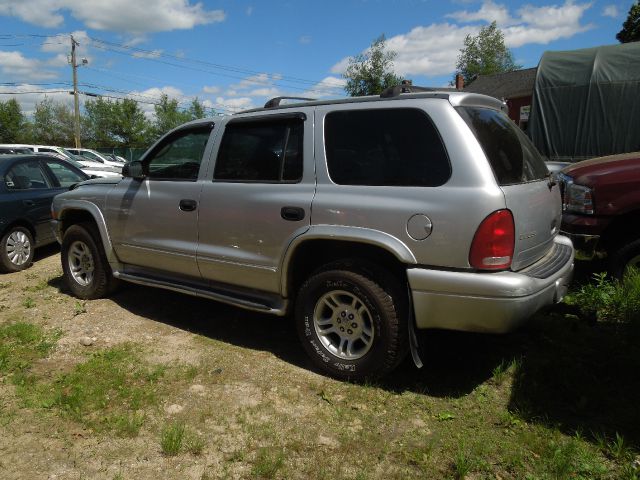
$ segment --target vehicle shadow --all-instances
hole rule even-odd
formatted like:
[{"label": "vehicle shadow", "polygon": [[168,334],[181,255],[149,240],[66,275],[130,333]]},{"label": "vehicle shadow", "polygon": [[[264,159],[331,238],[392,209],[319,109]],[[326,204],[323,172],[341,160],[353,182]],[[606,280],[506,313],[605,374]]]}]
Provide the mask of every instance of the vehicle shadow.
[{"label": "vehicle shadow", "polygon": [[640,324],[587,323],[574,317],[562,315],[550,315],[542,320],[539,331],[526,342],[524,354],[515,373],[509,405],[510,410],[529,422],[534,422],[559,428],[569,434],[578,433],[597,442],[605,438],[610,442],[616,439],[616,434],[621,435],[627,444],[639,449],[640,442]]},{"label": "vehicle shadow", "polygon": [[56,242],[35,249],[33,261],[36,262],[60,253],[60,245]]}]

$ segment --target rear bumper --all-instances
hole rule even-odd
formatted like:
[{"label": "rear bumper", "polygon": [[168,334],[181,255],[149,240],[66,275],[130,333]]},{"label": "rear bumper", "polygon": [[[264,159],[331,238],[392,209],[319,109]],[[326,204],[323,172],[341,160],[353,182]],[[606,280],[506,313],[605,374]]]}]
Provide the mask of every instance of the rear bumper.
[{"label": "rear bumper", "polygon": [[[422,329],[435,328],[479,332],[502,333],[515,329],[541,308],[560,301],[566,293],[572,277],[574,255],[570,240],[563,236],[557,236],[555,242],[566,253],[559,264],[557,258],[545,258],[523,271],[486,273],[442,271],[422,268],[407,269],[412,296],[417,328]],[[545,271],[545,263],[555,265],[550,273],[543,278],[532,275],[532,271]]]}]

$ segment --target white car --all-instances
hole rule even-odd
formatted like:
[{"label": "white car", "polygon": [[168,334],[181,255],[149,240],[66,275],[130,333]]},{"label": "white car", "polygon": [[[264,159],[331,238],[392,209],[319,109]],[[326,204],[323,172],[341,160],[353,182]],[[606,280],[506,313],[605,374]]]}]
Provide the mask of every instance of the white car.
[{"label": "white car", "polygon": [[121,176],[121,167],[112,167],[99,162],[92,161],[88,159],[75,155],[64,148],[56,146],[30,145],[29,147],[33,149],[34,152],[56,153],[73,162],[86,173],[90,175],[95,175],[101,177],[114,177]]},{"label": "white car", "polygon": [[91,149],[83,148],[66,148],[66,150],[74,154],[83,158],[109,166],[120,168],[124,165],[125,162],[121,162],[101,153]]}]

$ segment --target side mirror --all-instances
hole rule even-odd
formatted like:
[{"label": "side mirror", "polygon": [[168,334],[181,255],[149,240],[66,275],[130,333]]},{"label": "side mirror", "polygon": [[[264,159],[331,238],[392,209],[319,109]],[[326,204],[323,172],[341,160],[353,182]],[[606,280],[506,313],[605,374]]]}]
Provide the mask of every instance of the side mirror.
[{"label": "side mirror", "polygon": [[144,169],[141,161],[136,160],[125,164],[122,168],[122,173],[123,177],[128,177],[133,178],[138,180],[142,180],[145,176]]}]

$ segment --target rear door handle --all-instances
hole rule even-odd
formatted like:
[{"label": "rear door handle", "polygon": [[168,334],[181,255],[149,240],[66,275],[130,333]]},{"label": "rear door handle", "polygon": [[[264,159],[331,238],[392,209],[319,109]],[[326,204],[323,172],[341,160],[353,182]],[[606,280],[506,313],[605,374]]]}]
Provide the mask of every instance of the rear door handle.
[{"label": "rear door handle", "polygon": [[31,200],[23,200],[23,204],[26,206],[32,207],[30,206],[35,206],[35,201]]},{"label": "rear door handle", "polygon": [[293,221],[299,221],[305,218],[305,211],[303,208],[290,206],[286,206],[281,208],[281,216],[284,220]]},{"label": "rear door handle", "polygon": [[187,199],[181,199],[179,205],[180,210],[185,211],[192,211],[196,210],[197,206],[197,202],[195,200]]}]

